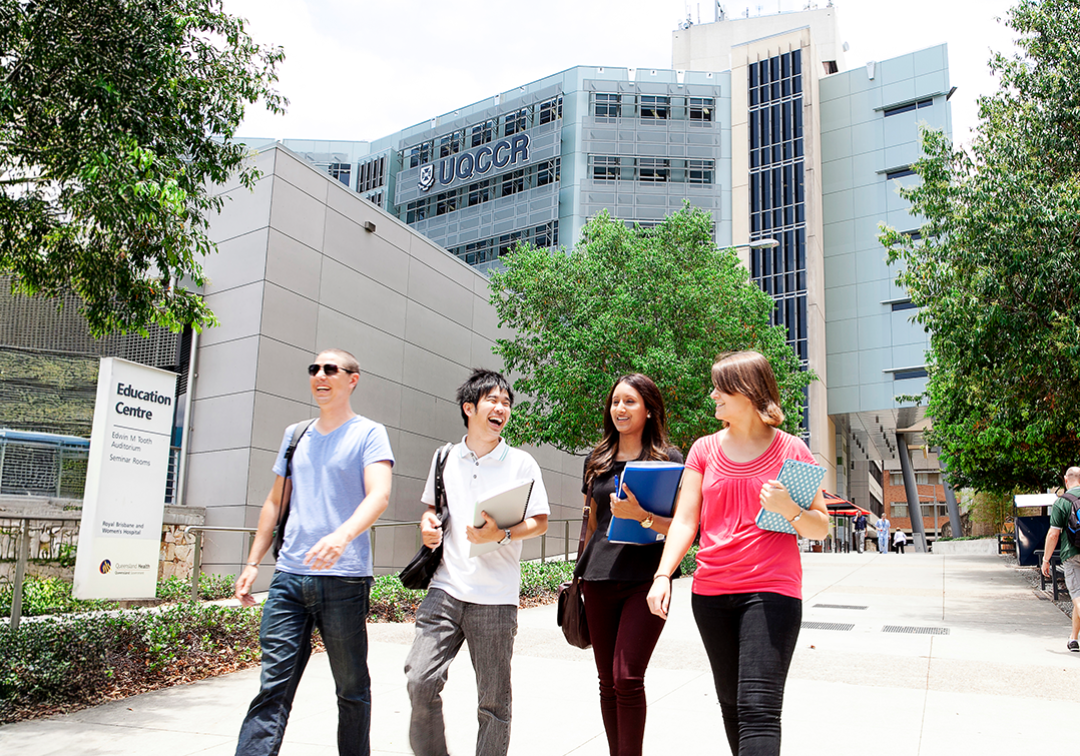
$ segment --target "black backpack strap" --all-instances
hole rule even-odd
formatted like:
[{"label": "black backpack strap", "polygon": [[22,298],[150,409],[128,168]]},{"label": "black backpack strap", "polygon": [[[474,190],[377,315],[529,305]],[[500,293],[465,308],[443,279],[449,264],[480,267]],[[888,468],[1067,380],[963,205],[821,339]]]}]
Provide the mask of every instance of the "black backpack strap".
[{"label": "black backpack strap", "polygon": [[286,450],[285,455],[286,468],[285,477],[287,478],[291,476],[291,461],[300,440],[306,433],[309,428],[318,418],[312,418],[297,424],[292,435],[289,446]]},{"label": "black backpack strap", "polygon": [[1080,497],[1077,496],[1068,492],[1064,492],[1058,497],[1068,501],[1073,504],[1074,508],[1080,503]]},{"label": "black backpack strap", "polygon": [[272,542],[272,548],[274,559],[278,558],[283,543],[286,524],[289,517],[291,506],[291,484],[289,480],[291,476],[291,462],[299,442],[317,418],[312,418],[301,422],[295,426],[288,448],[285,453],[286,468],[285,472],[286,486],[283,492],[283,499],[280,506],[278,520]]}]

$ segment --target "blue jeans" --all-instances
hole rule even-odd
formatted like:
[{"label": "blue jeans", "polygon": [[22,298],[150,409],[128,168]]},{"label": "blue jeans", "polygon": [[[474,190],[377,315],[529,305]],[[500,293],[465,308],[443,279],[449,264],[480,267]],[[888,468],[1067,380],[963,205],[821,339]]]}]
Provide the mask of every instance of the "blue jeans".
[{"label": "blue jeans", "polygon": [[369,756],[371,707],[370,680],[367,664],[366,620],[369,608],[370,577],[315,576],[292,574],[278,571],[274,575],[263,611],[260,634],[262,657],[260,691],[252,702],[242,725],[236,752],[237,756],[276,756],[279,751],[297,687],[311,653],[312,628],[318,628],[324,642],[335,682],[338,701],[338,749],[340,756]]},{"label": "blue jeans", "polygon": [[734,756],[776,756],[780,753],[782,703],[787,674],[801,625],[802,603],[799,599],[768,592],[711,596],[692,594],[692,609],[711,665],[729,746]]},{"label": "blue jeans", "polygon": [[477,680],[479,729],[476,748],[476,756],[505,756],[509,746],[511,711],[511,660],[517,627],[517,605],[481,605],[461,601],[438,589],[431,589],[417,610],[415,640],[404,665],[411,704],[410,743],[415,756],[447,756],[441,692],[447,681],[448,669],[466,639]]}]

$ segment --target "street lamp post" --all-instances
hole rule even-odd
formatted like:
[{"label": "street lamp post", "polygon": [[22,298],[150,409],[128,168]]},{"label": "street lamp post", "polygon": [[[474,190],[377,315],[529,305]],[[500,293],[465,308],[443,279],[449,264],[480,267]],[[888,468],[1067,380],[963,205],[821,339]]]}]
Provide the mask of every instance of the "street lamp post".
[{"label": "street lamp post", "polygon": [[766,238],[748,242],[743,244],[731,245],[732,248],[737,249],[746,249],[750,250],[771,249],[775,248],[781,245],[779,241],[773,238]]}]

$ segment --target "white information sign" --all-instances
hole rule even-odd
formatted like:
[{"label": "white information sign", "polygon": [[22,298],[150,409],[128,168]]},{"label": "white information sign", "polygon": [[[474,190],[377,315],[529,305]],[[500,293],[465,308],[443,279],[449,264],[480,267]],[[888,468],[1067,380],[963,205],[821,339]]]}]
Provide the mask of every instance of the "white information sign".
[{"label": "white information sign", "polygon": [[118,358],[102,358],[100,366],[72,594],[78,599],[139,599],[155,597],[166,482],[175,405],[176,374]]}]

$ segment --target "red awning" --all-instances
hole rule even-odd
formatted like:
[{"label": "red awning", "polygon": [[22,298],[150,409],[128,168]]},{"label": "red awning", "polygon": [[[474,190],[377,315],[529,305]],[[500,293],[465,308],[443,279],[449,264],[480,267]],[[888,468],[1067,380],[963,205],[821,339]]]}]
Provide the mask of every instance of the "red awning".
[{"label": "red awning", "polygon": [[860,507],[847,500],[829,492],[825,491],[824,494],[825,502],[830,515],[855,517],[860,514],[870,515],[871,512]]}]

